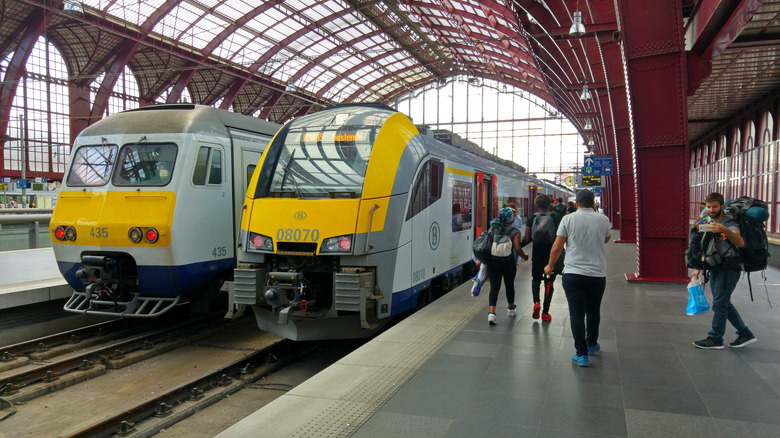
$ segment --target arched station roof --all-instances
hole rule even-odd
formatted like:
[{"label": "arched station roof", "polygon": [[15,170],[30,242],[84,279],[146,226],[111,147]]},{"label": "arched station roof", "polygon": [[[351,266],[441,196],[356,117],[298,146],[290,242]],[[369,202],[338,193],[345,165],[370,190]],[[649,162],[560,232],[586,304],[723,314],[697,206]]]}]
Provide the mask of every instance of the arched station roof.
[{"label": "arched station roof", "polygon": [[[89,120],[100,119],[119,73],[127,66],[138,80],[142,105],[165,97],[170,102],[178,101],[185,87],[194,101],[282,122],[333,103],[353,101],[380,101],[388,103],[425,85],[457,75],[491,79],[522,88],[546,100],[573,121],[583,134],[594,140],[594,152],[609,153],[615,151],[614,126],[627,117],[625,104],[615,102],[609,90],[624,87],[625,77],[620,51],[615,49],[623,37],[613,0],[370,0],[82,0],[83,14],[67,14],[61,0],[7,0],[0,5],[0,58],[16,52],[0,92],[0,107],[13,85],[14,59],[20,59],[41,34],[59,49],[66,61],[71,85],[100,88],[90,109]],[[773,91],[780,81],[776,53],[778,1],[710,2],[699,0],[678,0],[688,34],[689,76],[694,76],[688,106],[690,140],[694,140],[717,128],[753,101]],[[581,9],[587,33],[578,39],[568,36],[575,9]],[[581,101],[582,85],[588,85],[595,98]],[[586,119],[594,128],[585,132]],[[102,73],[104,81],[92,83]]]}]

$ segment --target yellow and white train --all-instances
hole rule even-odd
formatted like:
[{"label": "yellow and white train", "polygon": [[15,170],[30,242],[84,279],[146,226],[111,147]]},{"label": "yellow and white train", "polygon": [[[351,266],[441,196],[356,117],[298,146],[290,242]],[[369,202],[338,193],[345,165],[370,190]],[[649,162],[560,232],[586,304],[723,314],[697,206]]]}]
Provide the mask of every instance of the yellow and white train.
[{"label": "yellow and white train", "polygon": [[72,312],[130,317],[153,317],[161,315],[185,298],[205,306],[217,292],[221,281],[231,279],[235,261],[236,231],[248,183],[262,152],[281,126],[258,119],[206,106],[184,104],[151,106],[112,115],[86,128],[75,140],[68,169],[56,203],[50,226],[55,256],[61,272],[75,291],[64,307]]},{"label": "yellow and white train", "polygon": [[415,126],[407,116],[381,104],[339,105],[299,118],[285,125],[276,135],[259,162],[248,189],[240,225],[236,271],[229,292],[232,311],[236,313],[245,305],[253,309],[259,328],[296,340],[368,337],[391,318],[431,299],[432,293],[445,291],[472,268],[472,242],[505,203],[516,201],[524,217],[528,215],[536,192],[567,197],[571,194],[526,174],[521,166],[490,156],[481,156],[455,146],[437,141],[429,130]]}]

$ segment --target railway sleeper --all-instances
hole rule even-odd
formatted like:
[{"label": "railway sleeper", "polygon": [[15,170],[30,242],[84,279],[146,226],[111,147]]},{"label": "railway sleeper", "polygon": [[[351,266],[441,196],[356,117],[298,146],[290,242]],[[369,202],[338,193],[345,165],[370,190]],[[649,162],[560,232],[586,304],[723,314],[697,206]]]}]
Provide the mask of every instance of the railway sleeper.
[{"label": "railway sleeper", "polygon": [[47,382],[47,378],[42,379],[38,382],[19,388],[17,393],[2,396],[7,400],[15,404],[28,401],[47,394],[66,388],[95,377],[105,374],[107,367],[102,365],[95,365],[90,368],[84,369],[79,369],[59,376],[55,379],[51,379]]}]

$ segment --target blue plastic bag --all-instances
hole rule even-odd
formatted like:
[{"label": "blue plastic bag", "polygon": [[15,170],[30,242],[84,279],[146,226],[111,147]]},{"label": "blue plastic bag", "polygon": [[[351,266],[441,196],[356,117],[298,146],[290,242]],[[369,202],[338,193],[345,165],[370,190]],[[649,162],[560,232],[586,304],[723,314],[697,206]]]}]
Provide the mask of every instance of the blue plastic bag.
[{"label": "blue plastic bag", "polygon": [[698,278],[694,280],[693,279],[688,283],[689,298],[686,311],[687,315],[694,315],[706,312],[708,311],[710,307],[705,295],[704,292],[703,286]]}]

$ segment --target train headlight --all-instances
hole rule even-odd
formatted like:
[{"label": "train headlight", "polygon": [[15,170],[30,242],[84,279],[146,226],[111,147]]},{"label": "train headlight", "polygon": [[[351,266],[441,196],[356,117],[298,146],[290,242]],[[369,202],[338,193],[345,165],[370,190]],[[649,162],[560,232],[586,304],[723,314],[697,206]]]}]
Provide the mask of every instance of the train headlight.
[{"label": "train headlight", "polygon": [[140,243],[143,238],[143,233],[140,228],[136,227],[134,227],[129,230],[128,235],[129,240],[134,243]]},{"label": "train headlight", "polygon": [[75,241],[77,236],[77,234],[76,229],[72,226],[68,226],[65,230],[65,238],[70,241]]},{"label": "train headlight", "polygon": [[320,253],[347,253],[351,252],[352,240],[352,236],[348,235],[343,235],[345,236],[340,236],[324,239],[321,248]]},{"label": "train headlight", "polygon": [[57,226],[54,231],[54,235],[56,239],[61,241],[65,240],[65,234],[66,236],[65,228],[62,226]]},{"label": "train headlight", "polygon": [[158,241],[159,235],[158,231],[154,228],[148,228],[145,233],[145,237],[147,242],[150,243],[154,243]]},{"label": "train headlight", "polygon": [[271,238],[266,236],[250,232],[249,235],[249,239],[248,250],[253,251],[273,252],[273,242]]}]

